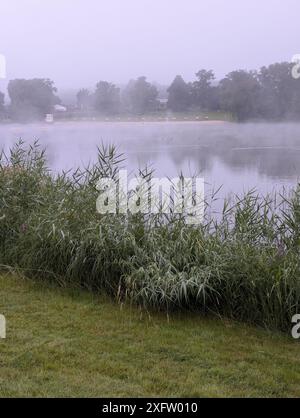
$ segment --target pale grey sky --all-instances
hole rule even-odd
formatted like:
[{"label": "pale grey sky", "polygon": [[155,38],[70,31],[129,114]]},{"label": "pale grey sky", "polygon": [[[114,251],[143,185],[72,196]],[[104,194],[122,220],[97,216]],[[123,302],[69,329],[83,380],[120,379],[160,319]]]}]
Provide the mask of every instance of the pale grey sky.
[{"label": "pale grey sky", "polygon": [[130,79],[144,74],[151,80],[169,84],[176,74],[182,74],[187,81],[193,79],[195,72],[201,68],[214,69],[218,79],[233,69],[244,68],[250,69],[274,62],[290,60],[293,54],[300,53],[299,23],[300,9],[300,0],[0,0],[0,53],[6,54],[8,78],[50,77],[61,88],[92,86],[99,80],[106,80],[118,83],[125,83]]}]

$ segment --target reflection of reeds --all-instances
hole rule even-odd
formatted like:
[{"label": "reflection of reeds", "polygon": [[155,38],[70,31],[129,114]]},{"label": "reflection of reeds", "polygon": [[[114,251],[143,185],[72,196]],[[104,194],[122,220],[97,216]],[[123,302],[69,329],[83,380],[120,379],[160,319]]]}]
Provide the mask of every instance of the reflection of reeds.
[{"label": "reflection of reeds", "polygon": [[223,213],[217,218],[209,218],[209,204],[207,204],[205,222],[200,226],[188,226],[181,217],[156,215],[101,215],[96,213],[95,204],[97,198],[96,181],[103,175],[115,176],[122,158],[117,155],[114,147],[99,149],[98,164],[84,170],[52,176],[46,169],[44,154],[36,143],[28,149],[20,142],[13,147],[8,158],[2,153],[0,165],[0,265],[22,270],[28,276],[56,281],[62,285],[74,284],[97,290],[102,290],[119,299],[127,298],[148,308],[163,309],[191,309],[206,313],[214,313],[268,327],[289,331],[292,316],[299,312],[300,282],[300,189],[295,190],[290,197],[281,196],[280,203],[276,203],[276,197],[259,197],[253,192],[235,200],[234,204],[225,203]]}]

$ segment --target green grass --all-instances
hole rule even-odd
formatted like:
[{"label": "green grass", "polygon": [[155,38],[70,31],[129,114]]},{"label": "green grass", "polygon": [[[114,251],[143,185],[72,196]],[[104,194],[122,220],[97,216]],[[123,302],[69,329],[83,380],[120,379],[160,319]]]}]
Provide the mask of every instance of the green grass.
[{"label": "green grass", "polygon": [[79,290],[62,289],[46,283],[42,284],[11,275],[1,275],[0,280],[0,313],[5,314],[7,321],[7,340],[0,340],[0,397],[121,397],[163,396],[202,397],[300,397],[300,368],[299,345],[292,338],[224,320],[206,319],[190,314],[151,314],[130,306],[118,305],[104,297]]},{"label": "green grass", "polygon": [[[122,156],[118,156],[113,146],[103,147],[98,150],[98,160],[95,165],[72,173],[55,175],[47,171],[45,155],[36,143],[29,148],[19,141],[8,156],[0,155],[0,272],[10,270],[20,271],[26,276],[67,286],[88,288],[152,310],[169,312],[189,310],[201,314],[213,313],[228,318],[290,333],[291,318],[300,311],[300,186],[285,197],[273,196],[259,196],[252,192],[226,203],[218,221],[211,214],[211,205],[206,201],[204,222],[199,226],[187,225],[185,217],[172,213],[144,214],[121,213],[113,215],[96,213],[96,203],[100,193],[95,187],[99,178],[112,176],[117,180]],[[143,170],[144,177],[149,180],[152,174]]]},{"label": "green grass", "polygon": [[113,123],[122,122],[163,122],[167,121],[178,122],[190,122],[217,121],[232,122],[234,119],[231,114],[224,112],[206,112],[196,111],[178,112],[163,111],[159,112],[143,115],[122,115],[102,116],[100,115],[96,116],[68,115],[67,117],[64,115],[56,115],[54,120],[66,122],[71,121],[76,121],[80,122],[84,121],[95,122],[115,122]]}]

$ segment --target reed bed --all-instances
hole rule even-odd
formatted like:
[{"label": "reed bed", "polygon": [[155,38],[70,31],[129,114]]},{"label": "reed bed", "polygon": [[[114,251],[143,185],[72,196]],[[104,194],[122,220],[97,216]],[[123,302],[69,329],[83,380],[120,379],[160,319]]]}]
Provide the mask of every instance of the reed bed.
[{"label": "reed bed", "polygon": [[[28,147],[20,140],[7,155],[3,152],[0,159],[0,270],[13,269],[22,271],[26,276],[42,280],[54,281],[63,286],[73,285],[107,293],[119,301],[129,300],[148,309],[163,310],[191,310],[204,314],[214,314],[286,332],[290,332],[292,316],[300,312],[300,187],[292,192],[278,196],[260,196],[253,191],[230,202],[225,202],[223,212],[217,217],[211,216],[210,203],[206,203],[205,220],[200,226],[189,226],[181,216],[157,214],[152,216],[139,214],[113,215],[102,215],[96,212],[96,201],[99,193],[96,189],[96,183],[102,176],[116,176],[123,159],[113,146],[98,148],[98,163],[83,170],[79,169],[72,173],[53,174],[47,168],[45,152],[37,142]],[[145,170],[144,175],[152,175]]]}]

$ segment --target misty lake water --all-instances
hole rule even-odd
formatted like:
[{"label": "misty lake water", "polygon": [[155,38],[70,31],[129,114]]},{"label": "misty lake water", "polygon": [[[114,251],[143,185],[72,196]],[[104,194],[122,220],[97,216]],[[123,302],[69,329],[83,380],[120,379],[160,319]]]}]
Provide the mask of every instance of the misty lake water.
[{"label": "misty lake water", "polygon": [[295,187],[300,176],[300,124],[286,123],[274,123],[240,124],[216,122],[160,122],[156,123],[66,122],[67,123],[20,125],[0,125],[0,148],[8,149],[19,137],[28,143],[38,138],[40,143],[47,148],[48,164],[54,171],[75,169],[97,159],[97,145],[104,143],[117,145],[119,150],[125,154],[127,168],[131,171],[150,165],[154,168],[157,177],[175,177],[182,171],[185,176],[197,175],[204,178],[207,194],[221,186],[220,197],[236,194],[240,194],[255,188],[263,194],[284,188]]}]

